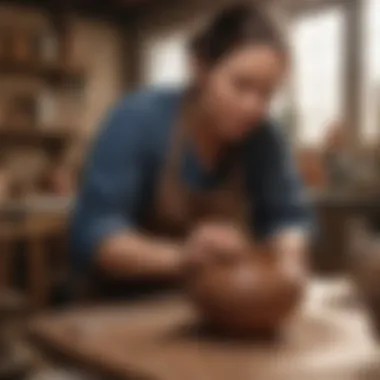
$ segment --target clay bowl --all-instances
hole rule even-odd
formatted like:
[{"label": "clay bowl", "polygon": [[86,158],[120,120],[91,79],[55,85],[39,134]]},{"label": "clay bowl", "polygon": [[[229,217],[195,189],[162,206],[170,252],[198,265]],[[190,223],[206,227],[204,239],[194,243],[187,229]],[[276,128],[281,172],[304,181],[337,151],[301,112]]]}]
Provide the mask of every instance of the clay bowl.
[{"label": "clay bowl", "polygon": [[187,290],[203,321],[214,330],[230,336],[248,336],[273,334],[282,328],[297,306],[302,296],[302,285],[296,278],[283,274],[272,266],[254,259],[226,265],[221,263],[214,264],[202,269],[195,275],[187,280]]}]

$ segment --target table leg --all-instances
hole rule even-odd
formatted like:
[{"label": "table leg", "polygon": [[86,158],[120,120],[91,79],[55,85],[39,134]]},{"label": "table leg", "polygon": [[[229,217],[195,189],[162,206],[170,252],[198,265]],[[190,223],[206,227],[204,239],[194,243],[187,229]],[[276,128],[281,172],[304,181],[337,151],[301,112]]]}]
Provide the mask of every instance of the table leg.
[{"label": "table leg", "polygon": [[10,287],[11,277],[11,244],[8,242],[1,242],[0,245],[0,292]]},{"label": "table leg", "polygon": [[31,303],[34,308],[39,308],[44,306],[47,304],[48,296],[48,287],[49,281],[48,276],[48,272],[46,269],[46,257],[45,253],[44,240],[42,236],[36,236],[32,238],[28,241],[29,249],[29,258],[28,262],[29,266],[29,283]]}]

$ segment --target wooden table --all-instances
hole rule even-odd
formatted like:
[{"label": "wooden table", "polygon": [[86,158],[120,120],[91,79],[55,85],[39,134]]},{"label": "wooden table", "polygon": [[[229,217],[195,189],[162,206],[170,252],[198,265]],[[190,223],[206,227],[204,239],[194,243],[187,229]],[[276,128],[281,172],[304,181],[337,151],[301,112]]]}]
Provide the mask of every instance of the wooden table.
[{"label": "wooden table", "polygon": [[334,281],[329,283],[315,282],[310,288],[309,295],[299,313],[290,324],[282,339],[275,342],[236,342],[204,336],[197,328],[196,315],[186,300],[181,298],[164,298],[133,305],[75,310],[38,317],[31,325],[31,335],[39,346],[61,355],[73,362],[104,374],[106,379],[119,379],[186,380],[287,380],[373,380],[380,379],[380,353],[371,337],[365,314],[358,308],[345,303],[350,290],[346,281]]},{"label": "wooden table", "polygon": [[13,252],[12,247],[15,242],[22,240],[27,241],[27,264],[29,288],[31,302],[31,306],[38,307],[45,305],[47,298],[49,281],[46,266],[46,238],[62,233],[66,225],[66,214],[34,213],[25,217],[22,221],[16,222],[0,221],[0,291],[4,291],[11,286],[11,260]]},{"label": "wooden table", "polygon": [[351,242],[352,230],[352,226],[351,222],[357,219],[367,220],[376,217],[380,220],[380,194],[375,195],[372,193],[354,193],[350,191],[344,192],[331,190],[323,192],[315,192],[311,194],[312,201],[317,217],[319,233],[319,237],[315,254],[313,258],[315,269],[325,273],[341,273],[347,270],[350,264],[349,259],[349,251]]}]

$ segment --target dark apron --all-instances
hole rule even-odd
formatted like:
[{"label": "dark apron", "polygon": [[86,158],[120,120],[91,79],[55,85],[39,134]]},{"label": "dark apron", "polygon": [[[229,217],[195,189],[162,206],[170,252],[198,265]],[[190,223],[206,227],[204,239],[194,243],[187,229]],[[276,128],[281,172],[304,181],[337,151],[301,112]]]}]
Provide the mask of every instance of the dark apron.
[{"label": "dark apron", "polygon": [[[170,143],[167,157],[157,184],[152,210],[141,230],[150,235],[180,239],[184,239],[193,228],[204,221],[226,221],[239,224],[244,229],[247,225],[247,206],[244,188],[244,183],[239,159],[234,164],[223,182],[215,189],[204,191],[192,191],[181,182],[180,168],[186,141],[188,141],[187,126],[181,121],[175,129]],[[95,293],[96,298],[109,299],[127,299],[140,298],[145,295],[150,296],[164,290],[176,288],[178,284],[170,280],[164,279],[153,281],[149,279],[143,279],[136,281],[116,281],[96,273],[92,278],[90,287]]]}]

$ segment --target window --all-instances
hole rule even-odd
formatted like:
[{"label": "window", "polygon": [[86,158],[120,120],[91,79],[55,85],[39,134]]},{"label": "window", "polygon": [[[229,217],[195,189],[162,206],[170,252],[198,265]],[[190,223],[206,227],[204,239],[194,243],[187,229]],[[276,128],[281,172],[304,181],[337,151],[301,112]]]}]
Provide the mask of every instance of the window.
[{"label": "window", "polygon": [[343,91],[344,35],[344,18],[340,8],[328,8],[330,9],[296,20],[291,29],[291,40],[293,49],[294,69],[293,79],[295,103],[296,107],[295,111],[297,123],[296,134],[297,143],[310,146],[317,146],[322,143],[328,128],[329,122],[340,117],[342,113],[343,101]]},{"label": "window", "polygon": [[187,81],[188,77],[188,71],[186,47],[187,37],[185,33],[178,32],[178,33],[162,36],[152,37],[145,43],[143,61],[145,65],[143,74],[144,78],[144,83],[148,85],[172,85],[181,84]]}]

